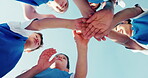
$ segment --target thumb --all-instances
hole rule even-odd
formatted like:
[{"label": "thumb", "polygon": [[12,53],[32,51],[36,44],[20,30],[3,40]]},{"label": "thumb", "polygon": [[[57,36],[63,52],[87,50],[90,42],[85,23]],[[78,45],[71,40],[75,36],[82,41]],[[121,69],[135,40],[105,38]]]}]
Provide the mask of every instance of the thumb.
[{"label": "thumb", "polygon": [[50,62],[49,60],[49,67],[55,62],[56,58],[55,56]]},{"label": "thumb", "polygon": [[96,18],[96,14],[88,16],[91,17],[85,22],[89,23],[93,22]]}]

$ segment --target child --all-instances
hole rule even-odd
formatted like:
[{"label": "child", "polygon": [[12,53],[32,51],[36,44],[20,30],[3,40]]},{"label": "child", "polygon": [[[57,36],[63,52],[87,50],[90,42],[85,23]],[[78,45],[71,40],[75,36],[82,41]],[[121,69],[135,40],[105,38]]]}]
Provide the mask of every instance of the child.
[{"label": "child", "polygon": [[60,13],[64,13],[68,8],[68,0],[15,0],[18,1],[25,3],[23,6],[24,6],[25,17],[26,15],[27,19],[31,19],[29,20],[36,18],[40,19],[47,18],[55,18],[57,17],[52,14],[40,14],[36,12],[35,8],[36,6],[40,6],[42,4],[48,4],[46,5],[52,8],[57,12]]},{"label": "child", "polygon": [[[114,41],[125,46],[126,48],[130,49],[134,52],[140,52],[145,54],[148,55],[147,49],[148,49],[147,45],[148,43],[148,36],[147,38],[148,32],[147,34],[148,29],[147,24],[148,26],[147,18],[148,20],[148,11],[145,11],[144,13],[144,11],[140,6],[136,5],[137,6],[133,8],[129,8],[119,12],[114,16],[114,19],[113,23],[115,23],[111,25],[113,25],[120,21],[127,19],[132,18],[133,18],[133,19],[132,24],[132,26],[128,25],[121,25],[116,27],[116,30],[120,30],[118,32],[112,31],[109,33],[108,37]],[[137,16],[139,17],[134,18],[133,17],[134,17]]]},{"label": "child", "polygon": [[34,33],[31,31],[44,29],[51,28],[60,28],[75,29],[75,24],[77,24],[77,22],[81,22],[81,19],[72,20],[56,18],[52,19],[50,18],[46,18],[44,19],[40,19],[42,20],[34,19],[26,22],[20,23],[22,22],[10,22],[2,24],[0,24],[0,52],[1,50],[0,55],[1,56],[0,63],[0,77],[2,77],[6,74],[12,69],[14,68],[14,67],[17,63],[21,57],[22,53],[24,50],[30,52],[38,48],[43,44],[42,39],[42,35],[37,33]]},{"label": "child", "polygon": [[[59,54],[54,57],[51,61],[48,61],[52,55],[56,53],[56,50],[54,49],[48,49],[44,50],[40,56],[39,61],[38,59],[38,64],[36,65],[26,72],[18,76],[17,78],[49,78],[47,77],[52,78],[86,78],[87,72],[87,48],[88,40],[83,38],[81,35],[82,34],[79,34],[75,32],[74,32],[77,48],[78,55],[76,69],[76,73],[74,74],[70,73],[72,74],[67,73],[69,72],[69,61],[68,57],[64,54]],[[55,61],[55,68],[49,68]]]}]

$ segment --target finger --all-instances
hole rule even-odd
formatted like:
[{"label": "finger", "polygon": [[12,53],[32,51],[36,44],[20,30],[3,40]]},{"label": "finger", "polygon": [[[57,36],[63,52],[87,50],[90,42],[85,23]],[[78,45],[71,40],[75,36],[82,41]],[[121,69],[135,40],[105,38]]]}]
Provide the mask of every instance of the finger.
[{"label": "finger", "polygon": [[95,35],[99,30],[95,28],[95,29],[91,34],[91,36],[90,34],[88,38],[89,40],[92,36],[96,36]]},{"label": "finger", "polygon": [[106,41],[106,38],[104,37],[100,38],[104,41]]},{"label": "finger", "polygon": [[85,22],[89,23],[93,22],[96,18],[97,20],[97,18],[96,14],[93,15]]},{"label": "finger", "polygon": [[93,26],[92,24],[89,24],[84,33],[83,32],[84,37],[90,30]]},{"label": "finger", "polygon": [[81,35],[80,37],[81,33],[79,33],[75,30],[73,31],[74,35],[74,39],[76,40],[81,37]]},{"label": "finger", "polygon": [[89,19],[85,18],[82,18],[82,22],[85,23],[87,23],[85,22]]},{"label": "finger", "polygon": [[90,31],[89,33],[88,31],[87,35],[86,33],[87,39],[89,39],[93,36],[94,36],[93,32],[94,32],[96,28],[92,27]]},{"label": "finger", "polygon": [[56,58],[55,56],[50,62],[49,60],[49,67],[55,62]]},{"label": "finger", "polygon": [[85,32],[83,33],[84,39],[87,39],[88,36],[87,33],[91,33],[90,29],[91,31],[91,28],[87,27]]},{"label": "finger", "polygon": [[107,35],[109,32],[107,29],[106,31],[105,31],[102,33],[98,33],[94,36],[97,38],[101,38]]},{"label": "finger", "polygon": [[94,37],[97,41],[101,41],[101,39],[99,38]]}]

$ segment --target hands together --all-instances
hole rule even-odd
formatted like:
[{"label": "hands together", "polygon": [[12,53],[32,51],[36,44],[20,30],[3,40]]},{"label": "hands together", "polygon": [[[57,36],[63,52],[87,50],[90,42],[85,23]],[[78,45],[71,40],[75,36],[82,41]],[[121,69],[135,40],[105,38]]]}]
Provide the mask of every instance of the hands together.
[{"label": "hands together", "polygon": [[90,16],[90,18],[86,19],[87,18],[82,18],[78,19],[76,26],[76,29],[81,30],[84,38],[87,39],[89,39],[94,36],[99,42],[102,38],[102,40],[106,40],[104,36],[108,35],[108,34],[111,30],[111,25],[110,25],[112,21],[113,17],[113,15],[112,11],[111,11],[108,9],[103,9],[99,11],[94,14],[95,15]]}]

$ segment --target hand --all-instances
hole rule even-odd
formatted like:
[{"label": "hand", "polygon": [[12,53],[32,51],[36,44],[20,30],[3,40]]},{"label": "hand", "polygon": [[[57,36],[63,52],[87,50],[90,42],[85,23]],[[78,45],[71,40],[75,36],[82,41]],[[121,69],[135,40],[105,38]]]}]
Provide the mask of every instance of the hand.
[{"label": "hand", "polygon": [[82,37],[82,33],[76,32],[76,30],[73,31],[75,42],[76,40],[76,44],[83,47],[83,46],[87,46],[89,39],[85,39]]},{"label": "hand", "polygon": [[[97,12],[93,15],[87,20],[87,23],[90,23],[86,32],[88,33],[83,37],[89,38],[87,37],[91,35],[93,36],[93,34],[98,34],[94,36],[97,38],[101,38],[109,33],[108,31],[111,31],[111,27],[110,26],[112,25],[110,25],[112,21],[113,17],[113,13],[112,10],[108,9],[103,9]],[[95,29],[96,28],[98,29]]]},{"label": "hand", "polygon": [[52,48],[50,48],[45,50],[44,50],[40,56],[38,62],[37,67],[41,69],[42,70],[44,70],[48,68],[55,62],[55,58],[53,58],[50,62],[49,59],[50,59],[52,55],[56,53],[56,50]]},{"label": "hand", "polygon": [[86,25],[89,25],[86,23],[87,19],[88,18],[80,18],[75,20],[75,25],[77,30],[81,30],[84,26],[86,29]]}]

